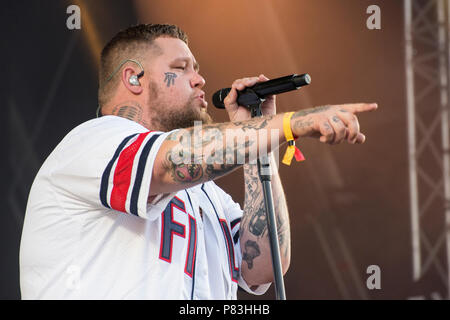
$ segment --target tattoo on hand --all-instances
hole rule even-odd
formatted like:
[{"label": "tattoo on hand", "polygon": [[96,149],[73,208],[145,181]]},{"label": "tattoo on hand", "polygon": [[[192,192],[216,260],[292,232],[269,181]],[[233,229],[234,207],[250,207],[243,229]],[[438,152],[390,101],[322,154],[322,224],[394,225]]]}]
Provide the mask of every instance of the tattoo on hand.
[{"label": "tattoo on hand", "polygon": [[295,131],[299,130],[312,127],[313,123],[314,122],[310,120],[298,119],[299,120],[295,120],[292,126],[292,129],[297,130]]},{"label": "tattoo on hand", "polygon": [[338,118],[340,117],[334,116],[333,115],[332,119],[335,123],[339,123],[341,120]]},{"label": "tattoo on hand", "polygon": [[170,85],[174,85],[175,78],[178,76],[174,73],[172,72],[167,72],[166,71],[165,76],[164,82],[166,82],[167,87],[170,87]]},{"label": "tattoo on hand", "polygon": [[303,110],[301,110],[295,113],[292,117],[293,122],[292,124],[292,128],[296,131],[300,131],[306,129],[312,128],[313,124],[314,124],[313,121],[303,117],[309,114],[312,114],[322,112],[328,110],[331,106],[327,105],[326,106],[322,106]]}]

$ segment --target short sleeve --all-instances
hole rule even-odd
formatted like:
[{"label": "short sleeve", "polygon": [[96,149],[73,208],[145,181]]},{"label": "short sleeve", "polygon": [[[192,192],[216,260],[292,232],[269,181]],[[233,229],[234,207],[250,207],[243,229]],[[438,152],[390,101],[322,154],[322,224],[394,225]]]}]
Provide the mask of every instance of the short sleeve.
[{"label": "short sleeve", "polygon": [[265,293],[268,289],[272,283],[263,284],[255,287],[250,288],[243,278],[241,273],[242,255],[240,244],[240,238],[239,236],[241,219],[243,214],[243,211],[238,203],[235,202],[230,195],[220,188],[216,186],[217,194],[221,202],[226,218],[229,223],[234,246],[235,258],[236,263],[239,267],[239,277],[238,282],[239,286],[247,292],[251,294],[257,295],[261,295]]},{"label": "short sleeve", "polygon": [[160,195],[152,204],[148,204],[153,167],[156,155],[162,143],[169,133],[150,131],[132,121],[114,116],[110,116],[105,119],[97,119],[79,126],[66,136],[61,145],[57,147],[55,156],[59,159],[57,167],[52,174],[54,183],[62,195],[84,206],[102,207],[145,218],[151,218],[151,206],[163,207],[163,202],[170,199],[170,195]]}]

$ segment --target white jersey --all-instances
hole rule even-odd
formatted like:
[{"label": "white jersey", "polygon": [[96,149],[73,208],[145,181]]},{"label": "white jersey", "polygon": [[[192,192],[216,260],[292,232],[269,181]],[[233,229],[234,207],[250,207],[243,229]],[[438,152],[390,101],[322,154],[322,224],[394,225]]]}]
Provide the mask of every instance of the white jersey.
[{"label": "white jersey", "polygon": [[147,203],[154,160],[160,145],[169,133],[149,131],[135,122],[117,116],[106,116],[85,122],[71,131],[47,158],[33,182],[28,201],[20,248],[20,283],[22,299],[236,299],[238,285],[250,293],[263,294],[271,284],[261,285],[253,292],[241,277],[240,266],[242,261],[239,238],[239,228],[242,211],[239,205],[212,181],[172,194],[159,195],[151,203]]}]

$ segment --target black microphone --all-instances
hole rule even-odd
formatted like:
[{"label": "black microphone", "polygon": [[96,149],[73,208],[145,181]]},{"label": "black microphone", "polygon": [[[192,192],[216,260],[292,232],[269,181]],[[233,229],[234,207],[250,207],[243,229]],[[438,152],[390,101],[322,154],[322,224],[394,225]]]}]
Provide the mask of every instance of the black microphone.
[{"label": "black microphone", "polygon": [[[237,91],[238,95],[237,101],[238,105],[247,107],[258,104],[261,100],[270,95],[274,95],[290,91],[296,90],[303,86],[311,84],[311,77],[307,74],[297,75],[296,73],[288,76],[278,78],[255,84],[254,86],[246,88],[242,91]],[[231,90],[231,88],[224,88],[213,94],[212,101],[217,108],[224,109],[225,107],[223,102],[225,98]]]}]

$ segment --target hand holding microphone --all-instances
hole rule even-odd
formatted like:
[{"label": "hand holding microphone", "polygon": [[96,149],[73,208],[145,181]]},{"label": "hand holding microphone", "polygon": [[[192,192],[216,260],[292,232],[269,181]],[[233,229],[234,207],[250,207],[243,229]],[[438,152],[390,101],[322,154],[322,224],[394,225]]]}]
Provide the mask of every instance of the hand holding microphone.
[{"label": "hand holding microphone", "polygon": [[308,74],[298,75],[294,74],[292,75],[270,80],[262,74],[258,77],[251,77],[240,79],[234,81],[231,88],[225,88],[217,91],[212,98],[213,104],[218,108],[227,110],[231,121],[241,121],[251,119],[250,108],[251,105],[256,105],[262,101],[261,110],[263,115],[271,115],[276,114],[275,95],[281,93],[295,90],[310,83],[311,79]]},{"label": "hand holding microphone", "polygon": [[[294,134],[295,138],[302,137],[309,137],[318,138],[321,142],[329,144],[337,144],[345,140],[352,144],[359,144],[365,142],[365,137],[360,131],[360,127],[358,119],[355,115],[358,113],[377,110],[377,104],[359,103],[361,104],[351,104],[331,105],[301,110],[295,113],[291,121],[292,130]],[[263,115],[272,115],[276,114],[275,102],[275,95],[294,90],[311,83],[311,79],[308,74],[298,75],[294,74],[292,75],[271,80],[269,80],[262,75],[258,77],[240,79],[235,81],[231,88],[225,88],[218,91],[213,95],[213,103],[217,108],[226,109],[232,122],[247,120],[251,118],[249,109],[249,105],[254,104],[262,99],[266,99],[261,106],[263,110]]]},{"label": "hand holding microphone", "polygon": [[[287,76],[270,80],[269,80],[262,75],[267,81],[257,83],[247,88],[241,87],[238,93],[237,101],[239,105],[246,106],[257,103],[257,98],[264,99],[268,96],[274,95],[299,89],[300,87],[311,84],[311,77],[307,74],[298,75],[296,74]],[[225,108],[224,101],[226,97],[233,88],[225,88],[217,91],[213,96],[213,104],[218,108]],[[245,78],[241,80],[254,79],[256,78]]]}]

